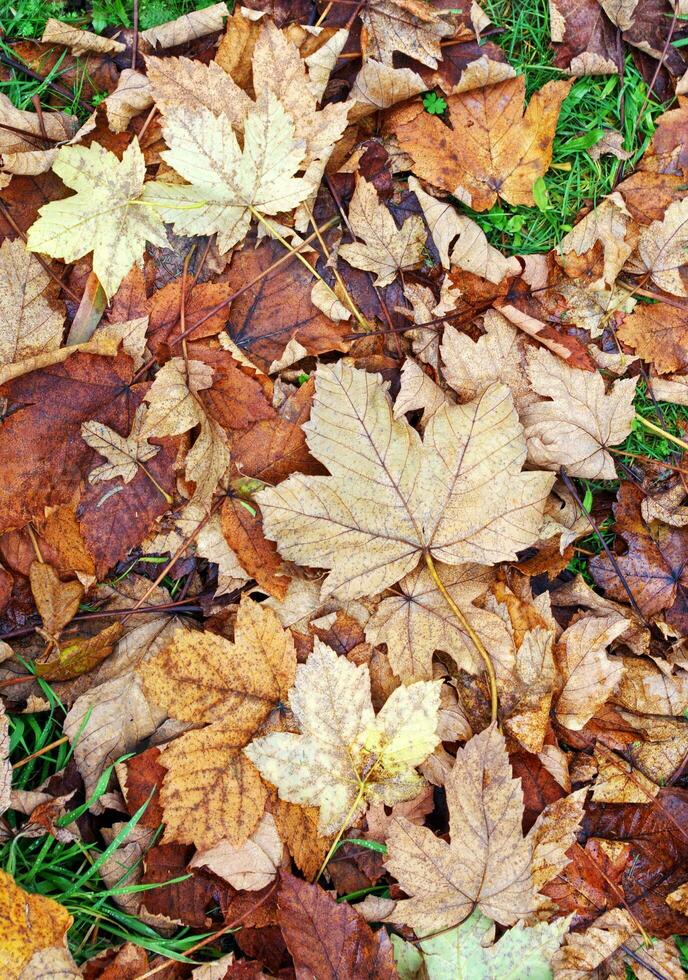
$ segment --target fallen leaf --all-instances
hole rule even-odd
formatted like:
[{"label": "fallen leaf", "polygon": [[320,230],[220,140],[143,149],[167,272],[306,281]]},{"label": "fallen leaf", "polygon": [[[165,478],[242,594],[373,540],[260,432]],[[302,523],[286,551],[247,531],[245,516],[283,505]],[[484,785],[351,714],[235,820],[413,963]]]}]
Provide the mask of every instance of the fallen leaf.
[{"label": "fallen leaf", "polygon": [[[416,175],[448,192],[477,212],[487,210],[500,197],[511,204],[534,205],[533,186],[546,173],[550,166],[554,133],[561,105],[571,86],[571,81],[550,82],[533,95],[524,112],[525,78],[519,76],[487,87],[447,96],[447,115],[452,127],[413,104],[399,111],[391,124],[402,149],[412,157]],[[469,130],[472,138],[468,141],[465,135]]]},{"label": "fallen leaf", "polygon": [[588,790],[583,788],[546,806],[538,817],[527,836],[527,840],[532,848],[532,873],[535,890],[540,892],[545,884],[557,878],[569,862],[567,852],[576,841],[584,813],[584,805]]},{"label": "fallen leaf", "polygon": [[283,565],[274,543],[269,541],[263,536],[260,516],[251,505],[245,506],[243,501],[229,496],[223,503],[220,514],[222,533],[230,548],[249,577],[254,578],[257,584],[269,594],[283,600],[286,595],[290,579],[283,569]]},{"label": "fallen leaf", "polygon": [[199,10],[193,10],[177,18],[141,32],[140,37],[144,43],[152,47],[167,48],[191,42],[206,35],[214,33],[223,29],[224,21],[229,15],[229,9],[224,1]]},{"label": "fallen leaf", "polygon": [[375,284],[379,287],[391,284],[399,271],[420,265],[426,234],[422,219],[416,215],[408,217],[402,227],[398,229],[391,214],[385,205],[380,203],[375,186],[359,177],[349,208],[349,222],[354,234],[363,241],[340,245],[339,255],[351,265],[376,274]]},{"label": "fallen leaf", "polygon": [[168,244],[162,220],[155,209],[144,205],[145,162],[135,138],[124,153],[121,162],[114,154],[96,143],[88,148],[71,146],[60,148],[52,169],[77,194],[65,200],[46,204],[40,210],[40,216],[28,231],[27,248],[71,262],[93,251],[93,268],[107,296],[112,297],[133,265],[141,261],[146,241],[165,248]]},{"label": "fallen leaf", "polygon": [[338,903],[318,885],[306,883],[283,871],[280,877],[280,886],[278,894],[278,921],[295,965],[297,979],[304,980],[311,976],[323,980],[368,980],[373,977],[383,980],[393,980],[397,977],[391,943],[384,929],[374,933],[357,911],[346,903]]},{"label": "fallen leaf", "polygon": [[286,701],[297,663],[291,635],[283,630],[273,612],[243,596],[238,612],[234,643],[212,633],[193,632],[177,633],[163,649],[140,669],[145,696],[178,720],[207,726],[182,735],[167,746],[159,761],[168,770],[161,794],[166,823],[165,842],[195,843],[198,848],[211,848],[224,838],[237,847],[244,843],[257,827],[268,795],[256,770],[241,751],[276,707]]},{"label": "fallen leaf", "polygon": [[146,410],[145,406],[140,405],[136,413],[129,436],[124,438],[104,424],[97,422],[86,422],[81,425],[81,435],[85,442],[108,461],[94,468],[89,475],[89,482],[93,484],[121,477],[124,483],[129,483],[137,473],[139,464],[153,458],[159,451],[160,447],[151,445],[147,440],[141,436]]},{"label": "fallen leaf", "polygon": [[413,97],[426,89],[426,83],[420,75],[408,68],[395,68],[391,65],[382,63],[372,58],[367,58],[353,82],[349,98],[350,107],[348,113],[349,120],[355,122],[379,110],[383,110]]},{"label": "fallen leaf", "polygon": [[35,602],[42,619],[44,629],[52,636],[59,634],[62,629],[75,616],[85,592],[84,588],[79,581],[62,582],[53,568],[44,562],[34,561],[30,569],[30,583]]},{"label": "fallen leaf", "polygon": [[78,125],[76,118],[63,112],[52,112],[42,111],[41,115],[16,108],[6,95],[0,94],[0,169],[4,174],[37,175],[49,171],[57,154],[57,146],[61,143],[67,142],[76,136]]},{"label": "fallen leaf", "polygon": [[248,96],[214,60],[207,64],[185,57],[160,57],[148,56],[146,60],[147,76],[153,98],[158,109],[165,115],[178,115],[186,111],[195,112],[202,106],[217,116],[223,115],[233,125],[242,128],[247,115],[253,106],[252,100]]},{"label": "fallen leaf", "polygon": [[60,950],[66,950],[65,934],[73,922],[72,917],[64,907],[51,899],[38,894],[30,894],[17,885],[11,876],[0,870],[0,915],[4,924],[2,937],[0,941],[0,966],[6,980],[37,979],[42,975],[35,971],[31,962],[34,955],[44,950],[54,951],[57,960]]},{"label": "fallen leaf", "polygon": [[50,17],[46,23],[41,41],[48,44],[52,43],[68,47],[77,56],[93,52],[97,54],[108,55],[114,55],[126,51],[126,45],[113,39],[101,36],[92,32],[83,30]]},{"label": "fallen leaf", "polygon": [[362,46],[365,59],[371,58],[392,65],[394,52],[400,52],[429,67],[436,68],[442,57],[440,46],[441,39],[453,35],[456,29],[443,17],[441,12],[418,0],[372,0],[361,12],[362,28]]},{"label": "fallen leaf", "polygon": [[320,807],[319,834],[326,835],[352,824],[371,801],[389,804],[414,797],[424,782],[414,769],[427,758],[439,741],[436,731],[441,681],[421,682],[394,690],[375,718],[370,692],[370,678],[367,666],[356,667],[316,639],[314,648],[305,665],[297,666],[294,685],[289,695],[289,703],[301,733],[279,732],[254,740],[244,751],[266,780],[276,786],[281,799],[292,803]]},{"label": "fallen leaf", "polygon": [[661,788],[646,777],[631,764],[614,753],[598,744],[595,750],[595,759],[597,763],[598,773],[593,790],[592,799],[598,803],[625,803],[650,804]]},{"label": "fallen leaf", "polygon": [[619,273],[633,250],[634,240],[626,241],[631,227],[630,216],[620,192],[615,192],[607,197],[581,220],[575,226],[561,241],[557,247],[557,253],[565,258],[570,252],[580,257],[591,251],[598,242],[603,249],[604,263],[601,278],[589,284],[591,289],[602,289],[613,286]]},{"label": "fallen leaf", "polygon": [[550,0],[550,23],[552,40],[555,44],[555,63],[557,67],[569,70],[572,75],[580,76],[590,74],[618,74],[623,66],[615,28],[605,15],[598,0],[575,0],[569,3],[563,3],[559,0]]},{"label": "fallen leaf", "polygon": [[623,943],[637,931],[637,925],[631,914],[624,909],[614,909],[601,916],[582,933],[570,933],[565,939],[562,947],[554,958],[553,966],[558,980],[584,980]]},{"label": "fallen leaf", "polygon": [[452,839],[449,845],[426,828],[417,826],[402,818],[395,819],[388,840],[388,856],[384,864],[410,898],[397,903],[393,920],[411,926],[419,934],[444,930],[463,921],[476,907],[503,925],[510,925],[534,910],[535,899],[531,870],[531,848],[522,835],[523,798],[519,780],[513,779],[503,736],[493,724],[458,750],[455,764],[445,783]]},{"label": "fallen leaf", "polygon": [[269,885],[275,878],[283,859],[284,849],[273,818],[271,814],[265,813],[250,837],[240,846],[233,845],[226,841],[221,841],[211,849],[198,851],[190,863],[190,867],[205,867],[238,890],[258,891]]},{"label": "fallen leaf", "polygon": [[104,102],[105,109],[110,129],[115,133],[124,132],[133,118],[153,105],[153,100],[150,83],[146,75],[132,69],[124,69],[119,78],[116,89],[108,95]]},{"label": "fallen leaf", "polygon": [[554,469],[564,466],[570,475],[595,479],[617,479],[616,467],[607,447],[618,445],[630,434],[635,414],[633,403],[637,379],[616,380],[607,394],[600,374],[571,367],[547,351],[540,349],[528,353],[529,375],[534,391],[550,400],[529,404],[523,415],[529,460],[536,465]]},{"label": "fallen leaf", "polygon": [[685,265],[688,257],[688,201],[684,199],[668,205],[662,221],[655,221],[641,232],[638,244],[638,253],[653,281],[663,290],[677,296],[688,296],[688,292],[680,274],[681,267]]},{"label": "fallen leaf", "polygon": [[[426,426],[424,444],[406,422],[394,420],[390,400],[375,377],[341,363],[333,368],[321,366],[316,374],[316,394],[310,420],[305,427],[310,452],[328,467],[331,477],[292,476],[282,484],[257,494],[267,537],[277,541],[281,555],[291,560],[331,569],[322,593],[348,599],[379,592],[416,568],[421,553],[428,548],[435,559],[452,565],[474,561],[489,564],[510,558],[537,539],[544,503],[554,478],[543,473],[520,473],[525,454],[524,440],[507,388],[496,384],[469,405],[442,407]],[[341,450],[342,444],[357,447],[351,464]],[[477,500],[476,491],[488,481],[491,495]],[[351,472],[356,476],[357,495],[352,496]],[[337,527],[337,546],[333,550],[331,534]]]},{"label": "fallen leaf", "polygon": [[46,660],[35,662],[35,672],[37,676],[52,682],[72,680],[92,670],[110,655],[123,632],[121,623],[115,622],[92,637],[78,637],[61,642],[57,650]]},{"label": "fallen leaf", "polygon": [[620,661],[608,659],[605,649],[626,630],[626,622],[613,615],[581,618],[571,625],[561,636],[556,653],[563,684],[556,706],[556,715],[563,726],[575,730],[580,730],[606,701],[622,679],[624,668]]}]

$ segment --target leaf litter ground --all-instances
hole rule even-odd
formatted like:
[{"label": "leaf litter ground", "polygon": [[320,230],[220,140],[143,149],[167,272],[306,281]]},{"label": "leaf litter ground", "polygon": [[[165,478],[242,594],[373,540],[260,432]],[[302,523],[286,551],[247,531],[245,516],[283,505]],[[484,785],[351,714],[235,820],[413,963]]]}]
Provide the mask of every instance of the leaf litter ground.
[{"label": "leaf litter ground", "polygon": [[0,588],[3,715],[0,720],[1,962],[6,977],[454,977],[682,977],[688,925],[688,744],[686,422],[688,418],[685,10],[648,0],[443,6],[418,0],[169,7],[102,3],[85,15],[39,2],[11,12],[1,50],[0,109],[0,398]]}]

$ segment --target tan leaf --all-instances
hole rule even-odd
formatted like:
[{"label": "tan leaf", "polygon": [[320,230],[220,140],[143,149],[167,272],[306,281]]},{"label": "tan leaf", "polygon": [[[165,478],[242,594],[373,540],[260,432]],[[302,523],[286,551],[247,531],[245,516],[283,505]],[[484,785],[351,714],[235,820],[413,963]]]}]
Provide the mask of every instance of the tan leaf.
[{"label": "tan leaf", "polygon": [[662,289],[676,296],[688,296],[688,292],[680,274],[680,268],[685,265],[688,258],[688,198],[669,204],[661,221],[655,221],[642,230],[638,245],[638,252],[653,281]]},{"label": "tan leaf", "polygon": [[271,883],[275,878],[283,859],[284,848],[271,813],[265,813],[251,836],[241,846],[235,846],[227,841],[221,841],[211,849],[199,851],[195,854],[189,866],[206,868],[238,890],[258,891]]},{"label": "tan leaf", "polygon": [[60,644],[58,649],[46,660],[34,662],[36,675],[49,681],[64,681],[71,680],[94,669],[111,654],[123,631],[122,623],[116,622],[90,637],[77,637]]},{"label": "tan leaf", "polygon": [[[328,317],[336,322],[349,320],[351,316],[351,311],[338,297],[335,289],[330,288],[322,280],[317,280],[313,286],[310,294],[311,302]],[[274,373],[274,365],[281,362],[287,354],[287,350],[292,343],[297,344],[299,356],[294,356],[292,360],[284,366],[288,366],[308,354],[307,349],[294,338],[289,343],[280,362],[274,361],[270,368],[270,373]]]},{"label": "tan leaf", "polygon": [[412,156],[416,176],[427,180],[477,211],[487,210],[500,197],[512,204],[534,205],[533,185],[550,167],[554,134],[561,105],[571,86],[571,81],[550,82],[534,94],[524,111],[525,80],[522,75],[487,87],[447,96],[447,115],[452,127],[415,104],[399,109],[388,124],[398,137],[401,149]]},{"label": "tan leaf", "polygon": [[140,670],[146,697],[178,720],[208,726],[182,735],[165,748],[160,760],[168,771],[161,794],[166,826],[166,839],[186,843],[195,842],[198,848],[212,847],[224,837],[236,846],[242,844],[254,830],[262,814],[267,794],[254,767],[240,751],[278,705],[286,701],[296,666],[296,657],[290,633],[282,629],[274,612],[243,596],[237,615],[234,643],[212,633],[179,633]]},{"label": "tan leaf", "polygon": [[532,848],[522,835],[523,798],[520,781],[513,779],[504,739],[495,724],[459,748],[455,764],[445,783],[450,819],[451,843],[447,844],[426,828],[417,826],[402,818],[396,818],[388,838],[388,856],[384,864],[410,898],[397,903],[393,916],[395,921],[411,926],[420,935],[446,929],[462,921],[477,907],[487,916],[504,925],[510,925],[535,909],[535,897],[530,868]]},{"label": "tan leaf", "polygon": [[9,740],[9,721],[6,714],[4,704],[0,704],[0,817],[11,806],[11,799],[12,767],[9,758],[10,743]]},{"label": "tan leaf", "polygon": [[370,58],[365,60],[353,83],[349,97],[349,120],[354,122],[377,111],[385,109],[413,97],[426,89],[426,83],[420,75],[408,68],[396,68]]},{"label": "tan leaf", "polygon": [[546,806],[527,835],[527,840],[532,848],[532,873],[535,890],[540,891],[544,885],[556,878],[570,861],[567,852],[572,845],[576,843],[577,836],[584,813],[584,805],[588,790],[583,788]]},{"label": "tan leaf", "polygon": [[624,657],[622,660],[624,675],[618,688],[614,693],[614,701],[629,710],[644,714],[679,716],[688,708],[688,673],[683,671],[673,674],[668,670],[663,670],[655,663],[640,658]]},{"label": "tan leaf", "polygon": [[106,335],[96,336],[86,342],[41,352],[0,368],[0,386],[14,379],[41,369],[62,363],[74,354],[81,352],[89,354],[112,357],[116,356],[119,339]]},{"label": "tan leaf", "polygon": [[94,421],[82,423],[81,434],[84,441],[108,461],[94,468],[89,475],[89,482],[93,484],[121,477],[124,483],[129,483],[138,471],[138,464],[154,457],[158,452],[160,447],[150,445],[147,440],[141,436],[146,409],[144,405],[140,405],[134,417],[130,434],[125,438],[104,424]]},{"label": "tan leaf", "polygon": [[304,665],[297,666],[295,684],[288,697],[301,733],[279,732],[254,740],[244,751],[267,781],[275,785],[282,801],[320,807],[318,831],[322,836],[338,831],[354,822],[369,802],[391,804],[416,796],[424,781],[415,770],[438,744],[437,726],[441,681],[421,682],[394,690],[376,717],[371,700],[369,671],[366,666],[356,667],[345,658],[339,657],[316,637],[313,652]]},{"label": "tan leaf", "polygon": [[11,364],[47,350],[53,350],[60,347],[64,321],[64,312],[49,299],[48,290],[51,279],[33,254],[26,249],[21,239],[12,240],[6,239],[0,247],[0,273],[2,284],[0,291],[0,364]]},{"label": "tan leaf", "polygon": [[536,465],[557,470],[564,465],[570,475],[593,479],[617,479],[614,461],[606,447],[618,445],[630,434],[635,416],[633,401],[637,379],[616,380],[607,394],[601,374],[571,367],[544,349],[529,352],[528,359],[530,379],[535,392],[551,400],[531,404],[526,408],[523,418],[530,461]]},{"label": "tan leaf", "polygon": [[599,743],[595,746],[595,758],[599,772],[593,789],[592,799],[598,803],[621,803],[648,804],[652,801],[661,788],[645,776],[630,763]]},{"label": "tan leaf", "polygon": [[638,0],[599,0],[600,4],[611,21],[623,31],[630,30],[634,23],[634,16],[635,10],[638,5]]},{"label": "tan leaf", "polygon": [[398,271],[411,268],[421,263],[426,234],[422,219],[415,214],[407,218],[401,229],[397,228],[393,217],[385,205],[380,203],[377,192],[373,184],[359,176],[349,208],[349,220],[352,230],[363,241],[341,245],[338,254],[351,265],[376,274],[375,284],[380,287],[391,284]]},{"label": "tan leaf", "polygon": [[683,914],[688,914],[688,883],[687,883],[680,886],[669,894],[666,896],[666,901],[669,906],[679,911]]},{"label": "tan leaf", "polygon": [[164,248],[168,244],[163,223],[156,210],[141,203],[145,173],[145,161],[135,137],[120,159],[96,142],[87,148],[79,146],[64,146],[58,152],[52,169],[76,194],[64,200],[52,201],[40,208],[40,216],[28,230],[27,245],[31,250],[63,259],[69,263],[93,251],[93,268],[107,296],[111,298],[133,265],[141,262],[146,241]]},{"label": "tan leaf", "polygon": [[[490,564],[509,559],[536,540],[546,499],[554,477],[544,473],[520,473],[526,446],[507,388],[496,384],[469,405],[441,407],[426,427],[424,442],[406,422],[394,420],[391,403],[378,378],[340,362],[336,367],[319,366],[311,418],[304,427],[311,454],[327,466],[332,476],[320,477],[293,475],[275,488],[264,489],[256,498],[262,510],[266,536],[277,541],[281,555],[289,560],[331,570],[323,586],[323,595],[347,599],[378,593],[412,571],[427,548],[438,561],[454,565],[476,562]],[[341,448],[357,447],[351,458]],[[489,483],[490,494],[480,492]]]},{"label": "tan leaf", "polygon": [[520,275],[521,265],[515,257],[508,258],[489,244],[486,236],[478,224],[466,216],[458,214],[451,204],[439,200],[424,191],[419,181],[411,175],[408,180],[409,189],[416,194],[443,266],[447,269],[452,265],[486,279],[490,282],[497,284],[506,276]]},{"label": "tan leaf", "polygon": [[590,285],[594,288],[611,287],[632,251],[633,241],[627,242],[627,235],[630,223],[630,216],[620,192],[613,192],[574,226],[573,230],[563,237],[557,248],[559,254],[565,256],[571,252],[581,256],[588,252],[599,242],[603,248],[604,266],[601,278]]},{"label": "tan leaf", "polygon": [[485,333],[475,342],[467,335],[459,332],[450,323],[445,326],[441,348],[443,376],[463,401],[469,401],[483,394],[490,385],[497,382],[507,385],[511,390],[517,410],[521,413],[537,398],[533,392],[528,379],[526,354],[530,346],[523,333],[515,328],[497,310],[490,310],[485,314],[484,321]]},{"label": "tan leaf", "polygon": [[[74,138],[79,127],[76,117],[60,112],[50,112],[43,110],[40,116],[36,113],[17,109],[7,96],[0,92],[0,170],[10,174],[27,175],[35,175],[49,171],[57,155],[57,146]],[[46,135],[50,144],[50,149],[43,149],[46,143]]]},{"label": "tan leaf", "polygon": [[67,47],[77,56],[90,53],[107,55],[123,53],[126,49],[126,44],[88,31],[77,28],[70,24],[61,22],[53,18],[48,18],[41,40],[44,43],[49,44],[53,43]]},{"label": "tan leaf", "polygon": [[162,57],[148,56],[146,60],[147,77],[156,106],[164,114],[173,114],[186,111],[193,112],[203,106],[215,115],[223,114],[236,128],[243,129],[244,121],[253,104],[248,96],[217,63],[211,62],[207,65],[199,61],[183,57]]},{"label": "tan leaf", "polygon": [[408,412],[422,410],[423,414],[418,427],[422,433],[430,419],[444,404],[451,403],[446,394],[423,370],[418,363],[408,357],[402,366],[400,387],[394,405],[394,419],[400,419]]},{"label": "tan leaf", "polygon": [[[688,368],[688,326],[685,310],[661,303],[638,304],[631,315],[625,317],[623,322],[617,330],[617,335],[620,340],[631,347],[660,374],[683,371]],[[673,392],[669,391],[667,395],[655,394],[659,398],[667,398],[674,401]],[[668,378],[657,382],[653,381],[653,393],[655,384],[671,383]]]},{"label": "tan leaf", "polygon": [[372,0],[361,10],[362,30],[362,44],[364,59],[373,58],[384,63],[392,64],[394,52],[400,52],[429,67],[436,68],[441,57],[440,40],[453,34],[455,29],[439,12],[420,0]]},{"label": "tan leaf", "polygon": [[52,635],[58,634],[67,623],[69,623],[78,610],[80,602],[84,595],[84,588],[79,581],[62,582],[53,568],[48,564],[35,561],[31,566],[29,574],[32,592],[45,630]]},{"label": "tan leaf", "polygon": [[225,32],[220,41],[214,60],[242,89],[248,90],[251,83],[252,72],[251,61],[254,47],[261,29],[261,21],[244,15],[241,7],[237,6],[232,16],[227,20]]},{"label": "tan leaf", "polygon": [[587,980],[599,965],[613,953],[630,937],[637,931],[637,924],[629,912],[618,908],[605,913],[597,919],[583,932],[570,932],[565,939],[562,948],[556,953],[552,964],[557,980]]},{"label": "tan leaf", "polygon": [[562,725],[573,730],[580,730],[606,701],[622,679],[625,666],[618,660],[610,660],[604,652],[614,639],[624,633],[627,624],[615,615],[594,617],[588,616],[579,619],[562,634],[558,646],[558,664],[563,680],[563,686],[556,707],[557,717]]},{"label": "tan leaf", "polygon": [[223,30],[224,21],[229,15],[229,10],[225,2],[221,2],[199,10],[194,10],[175,19],[151,28],[141,32],[140,37],[144,42],[152,47],[166,48],[173,47],[191,42],[199,38]]},{"label": "tan leaf", "polygon": [[286,845],[295,863],[307,879],[314,878],[322,864],[331,843],[331,837],[321,836],[318,832],[319,811],[317,807],[304,807],[286,802],[276,796],[270,803],[272,813],[280,836]]},{"label": "tan leaf", "polygon": [[128,68],[123,70],[119,78],[116,89],[108,95],[104,102],[105,109],[110,129],[115,133],[124,132],[133,118],[153,105],[153,97],[148,77],[137,71]]},{"label": "tan leaf", "polygon": [[[39,894],[32,894],[21,889],[9,874],[0,870],[0,919],[3,923],[3,934],[0,943],[0,971],[6,980],[19,980],[26,975],[25,971],[35,953],[47,949],[66,948],[65,935],[73,920],[66,908],[54,901]],[[38,980],[39,974],[35,972],[27,974],[31,978]]]}]

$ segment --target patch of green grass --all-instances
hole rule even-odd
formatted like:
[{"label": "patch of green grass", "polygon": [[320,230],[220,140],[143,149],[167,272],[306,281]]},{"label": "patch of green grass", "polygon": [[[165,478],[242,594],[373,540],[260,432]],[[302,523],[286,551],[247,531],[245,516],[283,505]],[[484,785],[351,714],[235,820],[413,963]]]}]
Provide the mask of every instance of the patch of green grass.
[{"label": "patch of green grass", "polygon": [[[562,107],[555,137],[552,165],[536,198],[538,207],[513,206],[501,201],[488,212],[476,213],[466,209],[485,231],[491,243],[509,254],[547,252],[572,228],[577,214],[584,205],[594,205],[613,188],[621,174],[630,174],[645,149],[654,130],[654,120],[666,108],[647,96],[647,87],[628,55],[622,77],[593,76],[577,79]],[[548,82],[569,77],[552,64],[553,54],[550,43],[548,0],[485,0],[484,9],[501,32],[490,39],[502,47],[509,61],[525,78],[528,98]],[[587,151],[610,129],[618,130],[624,135],[624,146],[632,155],[625,163],[608,154],[595,161]]]},{"label": "patch of green grass", "polygon": [[[169,938],[163,937],[136,916],[123,912],[114,899],[118,895],[165,887],[161,885],[133,885],[128,881],[135,867],[123,867],[121,876],[113,887],[107,888],[98,870],[116,848],[124,842],[141,818],[147,803],[124,826],[109,846],[98,836],[95,843],[80,841],[61,843],[49,834],[36,838],[23,837],[20,833],[0,843],[0,866],[28,891],[55,899],[68,909],[75,920],[68,934],[69,947],[79,963],[112,946],[130,940],[153,953],[175,959],[184,959],[185,952],[207,935],[182,928]],[[61,739],[65,711],[57,696],[45,682],[39,682],[50,707],[48,711],[35,714],[10,715],[10,758],[14,765]],[[65,767],[72,753],[67,742],[14,769],[13,789],[35,789]],[[85,812],[87,804],[102,796],[106,789],[113,767],[108,768],[99,782],[91,799],[76,807],[59,820],[59,824],[64,827]],[[4,816],[13,830],[25,823],[25,818],[10,810]]]}]

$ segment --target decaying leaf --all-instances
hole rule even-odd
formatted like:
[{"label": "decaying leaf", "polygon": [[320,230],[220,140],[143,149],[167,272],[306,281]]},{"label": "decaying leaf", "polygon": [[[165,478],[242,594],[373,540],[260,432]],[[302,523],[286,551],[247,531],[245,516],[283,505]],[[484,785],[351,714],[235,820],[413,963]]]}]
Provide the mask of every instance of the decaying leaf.
[{"label": "decaying leaf", "polygon": [[[546,498],[554,478],[548,474],[520,472],[525,456],[525,441],[507,388],[496,384],[468,405],[442,407],[428,423],[423,442],[407,423],[393,418],[391,404],[382,385],[372,376],[341,363],[332,369],[321,365],[316,376],[316,394],[310,420],[304,428],[311,453],[329,468],[330,477],[292,476],[281,485],[258,493],[266,535],[276,541],[281,554],[288,559],[330,569],[323,594],[347,598],[379,592],[412,571],[427,548],[437,560],[456,565],[472,561],[487,564],[514,557],[516,552],[536,540]],[[349,462],[340,446],[357,447]],[[490,494],[480,497],[480,487],[490,485]]]},{"label": "decaying leaf", "polygon": [[226,841],[221,841],[211,849],[198,851],[189,866],[207,868],[238,890],[258,891],[267,886],[274,880],[283,859],[284,848],[272,815],[265,813],[250,837],[240,846],[233,845]]},{"label": "decaying leaf", "polygon": [[436,68],[442,56],[439,44],[442,38],[454,34],[454,28],[442,16],[440,12],[417,0],[372,0],[362,12],[363,34],[362,43],[366,57],[391,64],[394,52],[398,51],[432,68]]},{"label": "decaying leaf", "polygon": [[[0,870],[0,918],[3,923],[3,932],[0,938],[0,967],[6,980],[20,980],[24,977],[37,979],[40,974],[34,970],[33,957],[47,949],[54,958],[53,963],[59,963],[61,951],[66,952],[65,935],[72,922],[72,917],[65,908],[56,902],[39,894],[30,894],[18,886],[9,874]],[[77,975],[72,972],[69,977]]]},{"label": "decaying leaf", "polygon": [[137,410],[129,436],[124,438],[104,424],[96,422],[83,423],[81,429],[82,439],[108,461],[94,468],[89,475],[89,480],[92,484],[121,477],[124,483],[129,483],[138,472],[138,464],[147,461],[157,454],[160,447],[152,445],[141,435],[146,409],[142,404]]},{"label": "decaying leaf", "polygon": [[58,348],[62,338],[64,315],[55,301],[50,298],[48,287],[51,281],[49,276],[32,253],[25,248],[21,240],[5,240],[0,247],[0,273],[2,277],[3,287],[0,291],[0,364],[11,364],[22,361],[41,352]]},{"label": "decaying leaf", "polygon": [[117,54],[126,50],[126,45],[121,42],[101,36],[92,32],[83,30],[50,17],[47,22],[41,40],[45,43],[53,43],[69,47],[76,56],[91,52],[108,55]]},{"label": "decaying leaf", "polygon": [[62,582],[53,568],[44,562],[34,561],[30,569],[30,579],[31,587],[36,604],[43,621],[44,629],[52,636],[59,634],[62,629],[75,616],[85,590],[79,581]]},{"label": "decaying leaf", "polygon": [[557,716],[564,726],[576,730],[582,728],[609,696],[621,680],[624,668],[620,661],[610,659],[605,652],[610,643],[625,631],[627,624],[616,616],[598,616],[579,619],[564,632],[559,642],[559,668],[563,677],[563,685],[556,707]]},{"label": "decaying leaf", "polygon": [[320,808],[319,833],[326,835],[352,824],[370,802],[391,804],[416,796],[424,781],[415,770],[438,744],[437,725],[441,682],[432,681],[396,688],[376,717],[372,705],[368,667],[355,666],[316,639],[314,650],[305,664],[297,666],[294,686],[289,694],[289,703],[301,733],[279,732],[254,740],[244,751],[265,779],[277,787],[280,798],[288,802]]},{"label": "decaying leaf", "polygon": [[463,921],[475,907],[501,924],[510,925],[534,910],[535,898],[531,869],[531,849],[522,836],[523,799],[520,781],[513,779],[503,736],[494,725],[472,738],[458,753],[456,761],[445,783],[450,816],[451,843],[447,844],[426,828],[417,826],[400,817],[394,821],[388,839],[389,856],[384,863],[410,898],[397,903],[393,920],[412,926],[420,935],[446,929]]}]

